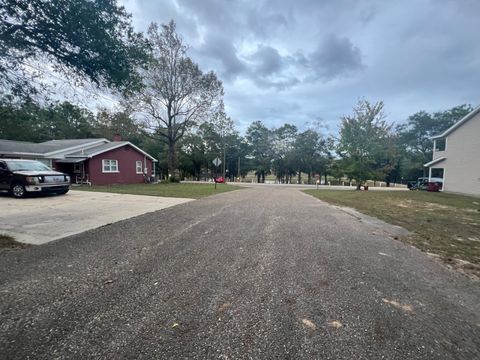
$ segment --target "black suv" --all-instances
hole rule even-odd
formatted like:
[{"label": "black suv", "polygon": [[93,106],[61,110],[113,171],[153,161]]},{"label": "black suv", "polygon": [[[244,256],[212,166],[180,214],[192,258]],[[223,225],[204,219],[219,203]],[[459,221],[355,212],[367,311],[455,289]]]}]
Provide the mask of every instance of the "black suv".
[{"label": "black suv", "polygon": [[41,162],[33,160],[7,159],[0,159],[0,190],[9,191],[15,197],[19,198],[23,197],[28,193],[48,193],[65,194],[69,191],[70,183],[70,177],[66,174],[59,172],[53,171]]}]

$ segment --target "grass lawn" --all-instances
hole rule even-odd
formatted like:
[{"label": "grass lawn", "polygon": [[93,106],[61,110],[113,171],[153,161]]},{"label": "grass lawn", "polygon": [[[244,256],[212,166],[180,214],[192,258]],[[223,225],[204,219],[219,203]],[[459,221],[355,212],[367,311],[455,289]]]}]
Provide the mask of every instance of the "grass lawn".
[{"label": "grass lawn", "polygon": [[474,264],[480,264],[480,199],[471,197],[442,193],[433,193],[417,191],[343,191],[321,190],[306,190],[305,192],[322,200],[333,204],[355,208],[362,213],[376,217],[389,223],[401,226],[415,234],[402,240],[411,244],[424,251],[440,255],[446,262],[452,262],[456,259],[465,260]]},{"label": "grass lawn", "polygon": [[86,187],[88,186],[72,187],[72,190],[95,191],[127,194],[140,195],[145,195],[167,197],[192,198],[197,199],[219,193],[231,191],[240,189],[240,187],[226,184],[217,184],[216,190],[214,184],[171,183],[165,184],[139,184],[117,185],[96,186]]},{"label": "grass lawn", "polygon": [[0,249],[3,248],[24,248],[28,246],[27,244],[20,243],[16,241],[11,237],[7,235],[0,234]]}]

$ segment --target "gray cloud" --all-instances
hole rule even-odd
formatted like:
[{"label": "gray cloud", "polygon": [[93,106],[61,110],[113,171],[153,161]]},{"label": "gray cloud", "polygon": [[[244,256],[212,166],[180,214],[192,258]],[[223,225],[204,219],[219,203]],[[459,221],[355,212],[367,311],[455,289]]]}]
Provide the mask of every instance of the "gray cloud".
[{"label": "gray cloud", "polygon": [[283,64],[282,58],[279,53],[276,49],[270,46],[260,46],[258,49],[250,58],[254,64],[255,68],[254,73],[261,76],[266,76],[274,74],[279,72],[282,70]]},{"label": "gray cloud", "polygon": [[345,37],[339,37],[333,34],[326,37],[319,45],[309,56],[309,64],[313,69],[314,73],[320,78],[328,80],[340,75],[344,75],[363,68],[361,52],[359,48],[353,45],[351,41]]},{"label": "gray cloud", "polygon": [[213,33],[206,36],[204,43],[197,48],[193,48],[191,51],[193,55],[197,55],[208,59],[217,64],[217,69],[216,69],[224,80],[231,81],[235,79],[240,74],[244,73],[247,69],[245,64],[237,55],[237,51],[234,45],[224,37]]},{"label": "gray cloud", "polygon": [[[422,109],[429,111],[439,110],[463,103],[479,104],[478,85],[480,78],[480,44],[477,39],[480,2],[471,0],[440,0],[389,2],[380,0],[320,2],[315,0],[255,0],[247,1],[201,0],[123,0],[127,10],[133,12],[133,20],[139,30],[145,30],[150,21],[164,23],[173,18],[179,31],[191,46],[190,55],[203,69],[216,71],[224,82],[226,94],[225,102],[228,113],[240,124],[242,131],[252,121],[260,119],[271,125],[282,121],[295,123],[299,128],[317,118],[323,118],[330,131],[334,131],[341,115],[348,113],[360,96],[370,100],[384,100],[391,120],[402,121],[411,114]],[[296,103],[295,109],[282,105]]]}]

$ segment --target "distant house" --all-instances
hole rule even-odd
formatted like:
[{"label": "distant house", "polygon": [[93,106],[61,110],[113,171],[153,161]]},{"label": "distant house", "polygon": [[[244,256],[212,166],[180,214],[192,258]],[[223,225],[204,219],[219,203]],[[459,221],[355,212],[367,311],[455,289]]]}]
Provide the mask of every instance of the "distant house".
[{"label": "distant house", "polygon": [[155,158],[128,141],[122,141],[118,138],[113,142],[103,139],[83,139],[53,140],[40,143],[36,143],[6,140],[0,140],[0,158],[11,158],[34,159],[41,161],[53,169],[70,174],[72,182],[92,184],[96,185],[117,184],[143,183],[146,177],[153,176],[155,169]]},{"label": "distant house", "polygon": [[424,165],[429,171],[429,178],[435,177],[439,177],[443,178],[443,191],[480,196],[480,106],[479,106],[441,134],[433,137],[434,142],[433,157],[432,161]]}]

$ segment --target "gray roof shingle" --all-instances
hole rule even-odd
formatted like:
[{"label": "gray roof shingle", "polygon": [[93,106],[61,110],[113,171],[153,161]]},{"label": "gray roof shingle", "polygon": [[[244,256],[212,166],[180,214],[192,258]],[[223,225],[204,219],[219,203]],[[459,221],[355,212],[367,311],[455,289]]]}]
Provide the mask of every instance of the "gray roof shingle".
[{"label": "gray roof shingle", "polygon": [[47,144],[42,144],[27,142],[18,141],[4,140],[0,139],[0,153],[32,153],[39,154],[46,153],[50,151],[55,151],[55,147],[51,145]]},{"label": "gray roof shingle", "polygon": [[[60,140],[52,140],[41,143],[35,143],[0,139],[0,155],[9,156],[13,155],[32,154],[36,155],[40,157],[45,156],[51,156],[47,154],[57,151],[62,151],[70,149],[73,147],[80,147],[78,148],[67,151],[63,154],[60,153],[60,158],[77,158],[81,157],[86,158],[93,156],[95,154],[105,152],[112,149],[127,145],[135,148],[153,160],[156,161],[153,157],[129,142],[127,141],[121,141],[107,142],[108,140],[100,138],[101,139],[82,139]],[[82,145],[86,145],[87,149],[82,149]],[[92,146],[96,141],[98,144]]]},{"label": "gray roof shingle", "polygon": [[0,154],[12,154],[19,153],[26,154],[24,153],[40,154],[40,155],[52,152],[70,148],[76,146],[87,145],[93,142],[102,140],[107,141],[104,139],[83,139],[61,140],[52,140],[40,143],[29,142],[8,140],[0,139]]},{"label": "gray roof shingle", "polygon": [[107,151],[110,149],[118,147],[129,144],[129,142],[125,141],[118,141],[114,142],[106,143],[100,145],[83,150],[77,151],[73,153],[69,153],[67,156],[69,157],[84,156],[88,157],[94,154]]}]

